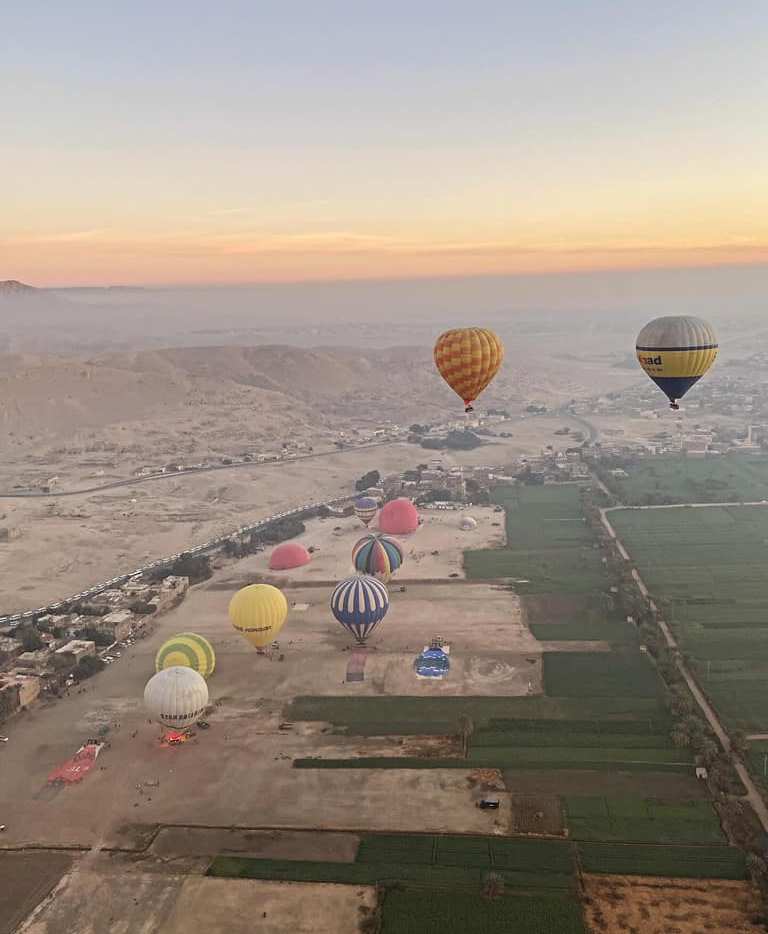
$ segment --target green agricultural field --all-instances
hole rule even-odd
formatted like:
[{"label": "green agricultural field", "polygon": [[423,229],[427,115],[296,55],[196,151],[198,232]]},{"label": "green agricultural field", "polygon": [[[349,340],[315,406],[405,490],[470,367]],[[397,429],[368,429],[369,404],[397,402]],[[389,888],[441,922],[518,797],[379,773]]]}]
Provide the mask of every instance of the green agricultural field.
[{"label": "green agricultural field", "polygon": [[577,797],[568,796],[562,799],[571,839],[582,841],[619,841],[632,843],[685,844],[727,844],[715,808],[707,801],[688,801],[669,804],[643,798]]},{"label": "green agricultural field", "polygon": [[357,735],[401,735],[416,734],[451,735],[457,732],[459,717],[464,713],[472,718],[476,729],[490,725],[490,721],[499,719],[530,724],[540,719],[551,721],[583,721],[592,717],[597,721],[637,721],[643,724],[653,723],[666,715],[658,697],[619,696],[578,698],[536,697],[447,697],[425,698],[406,696],[351,697],[303,696],[295,698],[283,711],[284,718],[297,721],[318,721],[330,723],[339,731]]},{"label": "green agricultural field", "polygon": [[550,652],[543,655],[544,682],[547,694],[556,697],[594,698],[598,697],[635,696],[643,698],[654,698],[659,696],[661,686],[655,670],[646,655],[636,651],[606,653],[592,653]]},{"label": "green agricultural field", "polygon": [[465,934],[470,931],[487,934],[585,934],[581,909],[575,899],[556,897],[526,896],[505,896],[491,900],[476,895],[436,892],[417,893],[404,891],[388,891],[384,899],[382,934]]},{"label": "green agricultural field", "polygon": [[579,842],[577,847],[581,869],[588,873],[651,875],[685,878],[746,879],[746,858],[742,851],[734,847],[720,845],[698,846],[668,845],[639,845]]},{"label": "green agricultural field", "polygon": [[628,478],[616,478],[608,473],[603,479],[621,501],[629,505],[641,505],[671,503],[760,501],[768,498],[768,457],[745,454],[731,454],[723,456],[704,458],[694,458],[677,456],[646,458],[627,468]]},{"label": "green agricultural field", "polygon": [[765,582],[768,553],[768,506],[716,506],[642,510],[617,510],[609,513],[610,520],[627,548],[647,586],[657,600],[682,649],[690,659],[698,681],[730,728],[759,732],[768,730],[768,692],[764,689],[768,675],[768,589]]},{"label": "green agricultural field", "polygon": [[517,593],[540,593],[555,592],[590,593],[607,587],[607,576],[599,553],[594,547],[594,537],[582,514],[580,487],[569,485],[556,486],[500,488],[494,492],[494,500],[505,507],[507,546],[499,549],[465,551],[464,561],[467,577],[476,579],[511,578]]},{"label": "green agricultural field", "polygon": [[594,622],[593,621],[578,621],[558,622],[539,624],[529,624],[530,629],[535,638],[541,641],[604,641],[612,644],[621,645],[638,644],[637,628],[624,620],[617,620]]}]

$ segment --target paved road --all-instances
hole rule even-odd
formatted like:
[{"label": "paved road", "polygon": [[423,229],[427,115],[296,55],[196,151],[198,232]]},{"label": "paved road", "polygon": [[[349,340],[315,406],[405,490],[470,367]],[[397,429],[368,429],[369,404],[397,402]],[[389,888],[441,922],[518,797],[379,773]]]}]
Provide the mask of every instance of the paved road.
[{"label": "paved road", "polygon": [[133,486],[143,483],[177,478],[194,474],[216,471],[249,468],[261,468],[281,466],[299,461],[348,453],[359,450],[405,443],[405,439],[397,439],[358,445],[351,447],[313,453],[280,460],[261,463],[254,462],[214,465],[198,468],[187,468],[183,470],[113,481],[105,484],[75,490],[47,492],[33,490],[25,491],[0,492],[0,498],[30,498],[41,497],[45,498],[74,496],[94,493],[125,486]]},{"label": "paved road", "polygon": [[[745,766],[733,752],[731,740],[713,708],[709,703],[682,659],[678,654],[676,664],[699,708],[720,742],[723,749],[730,758],[747,792],[745,796],[757,815],[764,830],[768,833],[768,809],[762,796]],[[630,561],[630,557],[607,517],[608,512],[626,507],[618,506],[600,510],[602,523],[607,532],[615,542],[621,555],[625,560]],[[658,617],[658,623],[668,648],[674,651],[679,647],[666,621]],[[658,608],[650,597],[647,589],[637,569],[633,567],[632,576],[654,613],[658,614]],[[670,508],[666,506],[648,506],[646,507],[632,507],[641,509]],[[700,507],[724,504],[689,504]],[[743,505],[766,505],[762,501],[758,503],[746,503]]]}]

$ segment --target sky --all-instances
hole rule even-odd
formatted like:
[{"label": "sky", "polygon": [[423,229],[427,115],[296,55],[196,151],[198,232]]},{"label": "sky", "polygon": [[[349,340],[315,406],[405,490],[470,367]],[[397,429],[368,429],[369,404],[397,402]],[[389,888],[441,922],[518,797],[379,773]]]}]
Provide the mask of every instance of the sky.
[{"label": "sky", "polygon": [[191,0],[50,3],[30,0],[5,7],[0,38],[0,276],[39,285],[182,284],[456,276],[765,263],[768,259],[768,3],[713,0],[546,0],[375,2]]}]

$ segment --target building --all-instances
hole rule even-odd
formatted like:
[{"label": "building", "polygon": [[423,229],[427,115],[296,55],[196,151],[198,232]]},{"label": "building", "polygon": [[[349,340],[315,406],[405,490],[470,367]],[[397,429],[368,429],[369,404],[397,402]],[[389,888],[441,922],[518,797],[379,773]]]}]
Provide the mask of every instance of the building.
[{"label": "building", "polygon": [[11,659],[16,658],[23,653],[23,645],[21,641],[11,637],[0,637],[0,662],[6,662]]},{"label": "building", "polygon": [[156,609],[158,613],[164,612],[178,605],[184,598],[189,586],[189,578],[185,577],[170,575],[163,580],[156,598],[151,601],[157,600]]},{"label": "building", "polygon": [[14,670],[0,676],[0,691],[13,690],[17,691],[18,701],[17,707],[22,708],[27,707],[39,696],[40,690],[40,680],[37,676],[25,674]]},{"label": "building", "polygon": [[20,668],[30,669],[34,671],[41,670],[47,666],[51,656],[51,652],[47,649],[42,649],[35,651],[23,652],[17,658],[17,663]]},{"label": "building", "polygon": [[21,535],[21,531],[18,527],[12,526],[0,526],[0,543],[6,543],[18,539]]},{"label": "building", "polygon": [[79,663],[81,659],[89,655],[94,656],[96,653],[96,645],[94,641],[80,640],[73,640],[63,646],[55,652],[55,656],[62,657],[65,655],[73,656],[75,664]]},{"label": "building", "polygon": [[100,631],[109,634],[113,641],[122,641],[127,638],[134,626],[136,621],[134,615],[130,610],[124,609],[120,609],[111,612],[97,620],[95,628]]}]

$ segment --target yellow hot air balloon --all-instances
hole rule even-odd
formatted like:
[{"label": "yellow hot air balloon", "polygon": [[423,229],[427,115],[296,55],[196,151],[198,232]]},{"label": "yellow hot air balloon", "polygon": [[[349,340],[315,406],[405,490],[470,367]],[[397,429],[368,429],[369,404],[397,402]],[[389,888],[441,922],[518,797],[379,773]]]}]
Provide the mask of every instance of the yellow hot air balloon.
[{"label": "yellow hot air balloon", "polygon": [[709,369],[716,359],[718,351],[717,337],[711,325],[699,318],[691,316],[665,316],[652,320],[641,330],[636,342],[636,350],[639,363],[647,374],[669,398],[671,409],[679,409],[678,401]]},{"label": "yellow hot air balloon", "polygon": [[500,368],[504,355],[504,349],[501,340],[494,332],[483,328],[472,327],[448,330],[439,336],[434,347],[434,358],[437,369],[448,384],[464,401],[466,413],[473,411],[472,403],[490,383]]},{"label": "yellow hot air balloon", "polygon": [[176,666],[188,667],[200,673],[204,678],[208,678],[213,672],[215,667],[215,654],[212,646],[208,640],[196,633],[181,633],[168,639],[158,650],[155,661],[156,671],[160,671],[169,667]]},{"label": "yellow hot air balloon", "polygon": [[254,584],[239,590],[230,601],[228,613],[233,626],[240,633],[256,648],[263,648],[271,643],[282,628],[288,612],[287,600],[281,590],[269,584]]}]

